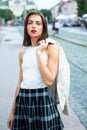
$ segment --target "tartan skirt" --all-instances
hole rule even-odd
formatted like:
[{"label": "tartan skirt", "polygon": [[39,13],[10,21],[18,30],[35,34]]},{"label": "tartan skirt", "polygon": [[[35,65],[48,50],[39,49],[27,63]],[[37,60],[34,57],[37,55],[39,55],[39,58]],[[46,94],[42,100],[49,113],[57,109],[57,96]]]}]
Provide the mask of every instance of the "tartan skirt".
[{"label": "tartan skirt", "polygon": [[59,112],[56,105],[54,103],[47,90],[47,88],[43,88],[39,89],[20,89],[19,93],[16,99],[16,106],[14,116],[12,127],[12,130],[63,130],[64,126],[61,119]]}]

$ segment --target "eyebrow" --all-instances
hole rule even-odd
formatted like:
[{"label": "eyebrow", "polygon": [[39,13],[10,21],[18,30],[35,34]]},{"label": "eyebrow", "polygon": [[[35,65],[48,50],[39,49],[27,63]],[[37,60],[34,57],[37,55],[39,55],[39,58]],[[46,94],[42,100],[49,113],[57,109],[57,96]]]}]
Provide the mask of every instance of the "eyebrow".
[{"label": "eyebrow", "polygon": [[[41,21],[37,21],[39,20],[35,21],[36,22],[43,22]],[[34,21],[32,20],[27,20],[32,22]]]}]

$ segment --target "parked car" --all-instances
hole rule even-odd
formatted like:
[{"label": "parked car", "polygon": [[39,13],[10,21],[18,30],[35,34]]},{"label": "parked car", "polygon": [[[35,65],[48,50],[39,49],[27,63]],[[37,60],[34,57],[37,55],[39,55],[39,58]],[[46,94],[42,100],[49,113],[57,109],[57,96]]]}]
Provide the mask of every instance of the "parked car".
[{"label": "parked car", "polygon": [[71,24],[73,25],[71,26],[78,27],[76,26],[81,26],[81,22],[78,20],[74,21],[73,20]]},{"label": "parked car", "polygon": [[63,27],[71,27],[73,25],[69,22],[64,22]]},{"label": "parked car", "polygon": [[14,20],[9,20],[8,22],[7,20],[7,25],[12,26],[14,25]]},{"label": "parked car", "polygon": [[65,21],[63,25],[65,27],[74,27],[81,26],[81,24],[80,20],[72,20],[68,21]]},{"label": "parked car", "polygon": [[20,26],[20,23],[16,21],[15,23],[14,21],[14,26]]},{"label": "parked car", "polygon": [[64,21],[63,26],[64,27],[71,27],[72,26],[71,22],[72,21],[68,19]]}]

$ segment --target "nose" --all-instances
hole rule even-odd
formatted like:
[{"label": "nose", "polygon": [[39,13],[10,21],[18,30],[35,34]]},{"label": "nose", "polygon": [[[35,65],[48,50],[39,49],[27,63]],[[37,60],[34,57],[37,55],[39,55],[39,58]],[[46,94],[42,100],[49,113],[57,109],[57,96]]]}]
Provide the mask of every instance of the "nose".
[{"label": "nose", "polygon": [[33,21],[32,27],[36,28],[34,27],[36,27],[36,23],[34,22]]}]

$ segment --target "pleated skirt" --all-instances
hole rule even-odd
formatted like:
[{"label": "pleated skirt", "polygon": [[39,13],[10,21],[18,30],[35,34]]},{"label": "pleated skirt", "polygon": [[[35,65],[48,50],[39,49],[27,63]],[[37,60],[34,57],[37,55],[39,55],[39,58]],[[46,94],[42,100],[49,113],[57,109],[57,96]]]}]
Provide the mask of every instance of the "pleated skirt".
[{"label": "pleated skirt", "polygon": [[54,103],[47,90],[47,88],[43,88],[39,89],[20,89],[19,93],[16,99],[16,106],[14,116],[12,127],[12,130],[63,130],[64,126],[62,121],[58,110],[56,105]]}]

